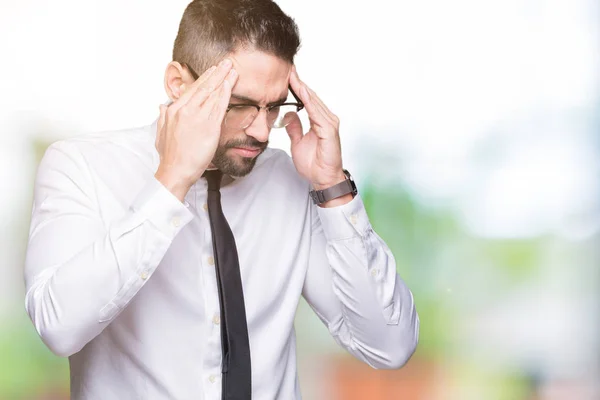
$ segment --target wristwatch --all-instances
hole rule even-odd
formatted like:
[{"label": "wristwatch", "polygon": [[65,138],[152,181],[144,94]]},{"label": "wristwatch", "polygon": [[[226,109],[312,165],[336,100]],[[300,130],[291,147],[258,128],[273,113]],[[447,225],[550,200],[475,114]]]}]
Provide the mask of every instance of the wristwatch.
[{"label": "wristwatch", "polygon": [[335,185],[325,189],[321,190],[313,190],[309,192],[309,193],[315,204],[319,205],[331,200],[341,197],[350,193],[355,197],[358,191],[354,181],[351,175],[348,171],[344,169],[343,171],[346,177],[345,180]]}]

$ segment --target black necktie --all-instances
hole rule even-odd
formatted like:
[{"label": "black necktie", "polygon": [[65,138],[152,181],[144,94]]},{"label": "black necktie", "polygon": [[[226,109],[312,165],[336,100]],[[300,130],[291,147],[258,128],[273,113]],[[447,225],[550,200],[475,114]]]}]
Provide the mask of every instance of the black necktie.
[{"label": "black necktie", "polygon": [[222,172],[218,170],[211,170],[204,173],[208,183],[208,210],[212,234],[213,246],[221,314],[222,368],[222,400],[251,400],[251,360],[244,300],[237,250],[234,237],[222,210],[220,188]]}]

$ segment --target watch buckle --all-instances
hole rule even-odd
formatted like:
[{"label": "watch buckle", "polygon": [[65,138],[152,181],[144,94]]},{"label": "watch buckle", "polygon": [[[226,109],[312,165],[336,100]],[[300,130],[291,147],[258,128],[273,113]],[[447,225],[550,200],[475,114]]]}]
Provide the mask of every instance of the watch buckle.
[{"label": "watch buckle", "polygon": [[321,190],[314,190],[310,192],[310,194],[315,204],[321,204],[326,201],[323,193]]}]

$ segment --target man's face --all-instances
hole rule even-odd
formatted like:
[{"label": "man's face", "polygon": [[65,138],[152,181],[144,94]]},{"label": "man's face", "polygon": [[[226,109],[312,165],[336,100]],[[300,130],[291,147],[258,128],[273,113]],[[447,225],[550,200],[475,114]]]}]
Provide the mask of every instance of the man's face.
[{"label": "man's face", "polygon": [[[254,104],[262,106],[285,101],[288,95],[288,87],[292,64],[279,58],[260,51],[242,50],[235,51],[230,56],[233,62],[233,67],[239,74],[238,80],[232,90],[231,104]],[[215,154],[212,164],[226,174],[238,177],[244,176],[250,172],[254,166],[257,158],[267,147],[270,130],[267,120],[267,111],[262,109],[255,120],[245,129],[231,122],[231,118],[227,116],[222,126],[220,142]]]}]

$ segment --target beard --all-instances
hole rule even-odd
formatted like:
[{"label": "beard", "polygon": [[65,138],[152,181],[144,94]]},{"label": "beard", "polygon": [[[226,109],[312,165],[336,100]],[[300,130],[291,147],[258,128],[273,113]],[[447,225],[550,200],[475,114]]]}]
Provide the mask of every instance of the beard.
[{"label": "beard", "polygon": [[[218,146],[213,159],[212,164],[222,172],[227,175],[235,177],[241,177],[245,176],[252,171],[258,158],[266,148],[269,142],[261,142],[251,137],[247,137],[244,139],[237,139],[229,141]],[[258,155],[252,158],[246,157],[242,157],[238,155],[228,155],[226,151],[236,147],[247,147],[261,149]]]}]

